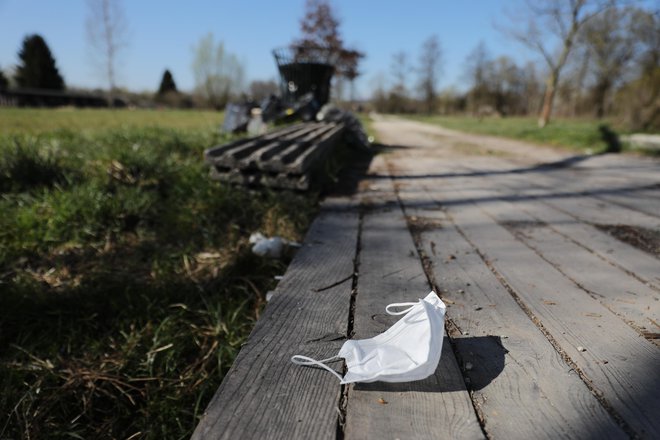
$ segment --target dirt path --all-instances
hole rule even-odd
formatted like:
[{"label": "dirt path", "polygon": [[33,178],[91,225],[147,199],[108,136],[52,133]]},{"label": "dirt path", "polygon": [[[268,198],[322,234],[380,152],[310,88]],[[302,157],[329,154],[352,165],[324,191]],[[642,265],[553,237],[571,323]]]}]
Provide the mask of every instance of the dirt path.
[{"label": "dirt path", "polygon": [[379,136],[379,140],[388,145],[409,146],[425,149],[423,154],[437,157],[496,156],[529,163],[543,161],[548,162],[564,159],[571,154],[555,148],[535,146],[524,142],[488,136],[468,134],[429,124],[387,116],[373,115],[374,121],[373,125]]}]

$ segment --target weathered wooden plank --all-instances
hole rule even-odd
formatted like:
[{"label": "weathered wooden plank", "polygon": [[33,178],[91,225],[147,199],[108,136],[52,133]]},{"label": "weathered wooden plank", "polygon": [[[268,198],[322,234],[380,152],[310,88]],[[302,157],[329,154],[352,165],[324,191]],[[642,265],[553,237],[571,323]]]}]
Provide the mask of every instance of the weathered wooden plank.
[{"label": "weathered wooden plank", "polygon": [[296,130],[267,141],[262,138],[256,138],[253,142],[249,141],[226,152],[220,156],[214,158],[214,164],[228,167],[237,167],[241,164],[241,160],[249,156],[263,147],[273,140],[284,143],[295,142],[302,137],[303,138],[316,130],[319,130],[319,125],[315,123],[300,128]]},{"label": "weathered wooden plank", "polygon": [[[243,169],[257,168],[266,170],[268,166],[264,167],[274,157],[291,146],[291,141],[301,141],[314,140],[318,133],[317,126],[311,130],[311,134],[301,133],[305,136],[299,136],[297,132],[295,137],[288,138],[284,137],[278,138],[254,152],[247,157],[238,161],[237,166]],[[325,130],[324,126],[320,127]]]},{"label": "weathered wooden plank", "polygon": [[[527,174],[509,174],[495,175],[492,179],[514,182],[518,182],[524,194],[532,193],[538,198],[586,222],[605,224],[619,223],[640,226],[653,229],[660,228],[660,213],[651,216],[642,210],[632,210],[612,200],[617,193],[635,185],[633,177],[629,176],[628,184],[623,184],[619,181],[600,178],[594,182],[590,178],[583,179],[582,173],[565,171],[551,172],[546,171]],[[499,164],[504,167],[511,165],[500,159]]]},{"label": "weathered wooden plank", "polygon": [[[660,353],[656,347],[629,327],[602,305],[581,290],[498,224],[485,212],[492,209],[494,202],[477,206],[466,204],[459,207],[450,205],[448,209],[456,223],[471,242],[476,245],[493,269],[505,280],[511,291],[522,303],[525,308],[539,323],[559,348],[580,370],[590,385],[601,395],[616,414],[620,415],[628,426],[642,437],[653,438],[660,436],[660,421],[656,416],[660,411],[660,396],[654,391],[657,387]],[[595,313],[603,318],[597,323],[586,317]]]},{"label": "weathered wooden plank", "polygon": [[264,173],[257,171],[244,172],[240,170],[221,171],[212,166],[210,174],[211,179],[238,185],[251,186],[260,185],[280,189],[284,189],[304,191],[309,189],[311,185],[310,176],[306,174],[301,175],[282,173]]},{"label": "weathered wooden plank", "polygon": [[193,439],[260,439],[265,438],[330,439],[336,436],[340,390],[337,379],[326,372],[294,365],[289,361],[292,355],[303,354],[319,358],[329,357],[337,353],[341,345],[341,335],[346,335],[350,308],[351,280],[358,230],[358,216],[356,209],[337,211],[323,210],[312,225],[303,245],[292,262],[254,329],[247,344],[242,348],[234,364],[220,386],[193,435]]},{"label": "weathered wooden plank", "polygon": [[[449,341],[445,338],[440,364],[434,375],[422,381],[395,384],[381,383],[351,385],[348,391],[348,398],[345,439],[401,438],[484,438],[482,433]],[[372,337],[388,329],[396,320],[385,313],[385,306],[392,302],[414,301],[425,296],[430,289],[401,210],[398,205],[387,180],[371,183],[370,211],[364,216],[359,257],[359,274],[354,319],[354,338],[360,339]],[[379,193],[384,193],[385,197],[373,197]]]},{"label": "weathered wooden plank", "polygon": [[289,147],[290,143],[289,141],[278,140],[274,140],[261,148],[253,152],[248,156],[238,161],[236,166],[242,169],[257,169],[259,163],[267,161],[272,157],[288,147]]},{"label": "weathered wooden plank", "polygon": [[[503,201],[489,205],[489,212],[501,223],[505,224],[517,237],[539,253],[542,257],[583,289],[625,320],[633,325],[641,332],[654,333],[658,331],[660,294],[625,270],[615,267],[582,246],[553,230],[554,224],[539,223],[538,219],[523,210],[530,202],[519,203],[514,198],[508,197],[510,193],[506,186],[517,188],[507,177],[497,177],[497,185],[491,185],[489,190],[479,190],[481,200],[502,197]],[[554,210],[550,205],[540,205],[539,210]],[[660,274],[660,261],[655,261],[656,273]]]},{"label": "weathered wooden plank", "polygon": [[205,158],[210,163],[215,163],[215,160],[231,150],[242,146],[248,144],[252,145],[257,144],[263,144],[286,134],[297,131],[305,127],[305,124],[297,124],[291,126],[285,127],[263,135],[252,138],[245,138],[236,140],[227,144],[210,148],[205,151]]},{"label": "weathered wooden plank", "polygon": [[[658,422],[651,415],[660,408],[657,394],[647,391],[655,386],[659,378],[656,366],[660,360],[657,349],[642,338],[596,302],[513,237],[482,210],[490,212],[500,202],[487,191],[462,191],[461,187],[470,183],[469,179],[456,178],[446,183],[444,188],[454,201],[461,200],[461,203],[451,203],[447,205],[464,232],[486,257],[492,267],[506,282],[531,315],[536,319],[558,347],[575,363],[591,386],[605,398],[606,403],[640,436],[651,438],[658,435]],[[501,178],[496,179],[481,179],[481,188],[492,188],[501,185]],[[602,315],[606,322],[594,323],[583,317],[592,314]],[[438,186],[429,181],[427,187],[437,192]],[[603,338],[603,329],[607,329],[608,338]],[[479,204],[480,209],[472,204],[471,200]]]},{"label": "weathered wooden plank", "polygon": [[314,145],[309,148],[301,154],[289,165],[288,170],[291,173],[297,173],[301,174],[307,172],[314,162],[321,160],[327,155],[330,149],[336,145],[344,131],[344,125],[338,125],[325,133],[316,140]]},{"label": "weathered wooden plank", "polygon": [[[613,267],[590,252],[564,237],[554,232],[548,226],[528,222],[530,216],[524,215],[513,221],[508,226],[518,238],[540,254],[543,258],[605,305],[609,309],[631,324],[641,332],[656,332],[660,330],[655,323],[660,323],[660,294],[618,268]],[[597,315],[588,315],[592,319],[598,320],[602,317]],[[511,216],[497,216],[500,221]],[[657,267],[660,274],[660,261]]]},{"label": "weathered wooden plank", "polygon": [[220,170],[213,165],[210,170],[210,177],[211,179],[229,183],[243,185],[247,186],[259,184],[262,177],[260,173],[243,173],[239,170]]},{"label": "weathered wooden plank", "polygon": [[[660,262],[646,253],[616,239],[586,223],[573,213],[564,209],[560,205],[551,203],[545,198],[536,194],[532,197],[511,197],[512,191],[518,191],[526,183],[515,176],[509,176],[509,179],[499,179],[497,184],[489,187],[496,190],[500,197],[505,197],[516,206],[519,211],[523,211],[540,221],[547,223],[552,229],[570,239],[603,260],[633,276],[651,287],[656,291],[660,291]],[[608,221],[615,224],[620,222],[618,218],[612,218]]]},{"label": "weathered wooden plank", "polygon": [[630,209],[636,210],[645,214],[656,217],[660,217],[660,191],[651,191],[643,189],[640,189],[603,196],[602,199],[613,202]]},{"label": "weathered wooden plank", "polygon": [[262,175],[261,179],[261,183],[266,186],[276,188],[305,191],[311,186],[310,176],[306,175],[299,175],[280,173],[275,175],[267,174]]},{"label": "weathered wooden plank", "polygon": [[[451,323],[462,335],[454,338],[456,348],[470,382],[472,395],[484,424],[484,429],[490,438],[628,438],[606,412],[574,371],[570,368],[488,268],[473,248],[457,231],[452,223],[438,210],[408,209],[407,214],[413,216],[420,229],[419,236],[424,252],[432,266],[434,277],[448,306],[447,316]],[[425,195],[408,193],[403,203],[426,199]]]},{"label": "weathered wooden plank", "polygon": [[526,202],[518,206],[523,210],[539,220],[548,223],[555,230],[614,266],[619,268],[660,292],[660,264],[658,260],[650,255],[627,244],[622,242],[590,225],[579,222],[573,217],[563,212],[551,209],[552,207],[542,203]]},{"label": "weathered wooden plank", "polygon": [[288,171],[290,166],[293,161],[307,150],[313,147],[319,139],[323,137],[324,134],[334,129],[335,128],[333,124],[326,124],[308,135],[298,139],[290,145],[272,157],[268,161],[258,164],[261,169],[272,171]]}]

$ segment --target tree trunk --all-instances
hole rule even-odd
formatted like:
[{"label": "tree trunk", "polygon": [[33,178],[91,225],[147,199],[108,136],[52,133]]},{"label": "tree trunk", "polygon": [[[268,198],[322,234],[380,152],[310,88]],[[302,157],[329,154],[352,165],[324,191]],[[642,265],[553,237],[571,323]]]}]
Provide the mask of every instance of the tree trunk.
[{"label": "tree trunk", "polygon": [[541,128],[545,127],[549,122],[553,106],[554,99],[556,91],[556,87],[558,82],[558,77],[557,73],[553,72],[550,75],[550,76],[546,82],[546,90],[544,96],[543,105],[541,113],[538,120],[538,126]]},{"label": "tree trunk", "polygon": [[605,116],[606,98],[607,94],[610,88],[608,83],[605,79],[605,81],[600,81],[596,86],[594,90],[594,102],[596,109],[595,113],[597,119],[601,119]]}]

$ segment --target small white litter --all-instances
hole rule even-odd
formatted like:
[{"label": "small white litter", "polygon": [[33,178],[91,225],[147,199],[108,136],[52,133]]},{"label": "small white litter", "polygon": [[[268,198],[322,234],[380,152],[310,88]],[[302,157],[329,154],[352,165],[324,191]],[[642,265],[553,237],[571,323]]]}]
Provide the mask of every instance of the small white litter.
[{"label": "small white litter", "polygon": [[259,232],[256,232],[250,235],[249,241],[252,245],[252,252],[257,255],[272,258],[280,258],[287,247],[298,247],[302,246],[298,243],[290,241],[278,236],[272,237],[267,237]]}]

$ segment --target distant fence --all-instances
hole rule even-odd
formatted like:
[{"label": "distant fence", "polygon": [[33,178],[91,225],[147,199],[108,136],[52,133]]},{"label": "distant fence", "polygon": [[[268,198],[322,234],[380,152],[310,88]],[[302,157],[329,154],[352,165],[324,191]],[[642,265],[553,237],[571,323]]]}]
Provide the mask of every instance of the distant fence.
[{"label": "distant fence", "polygon": [[[44,89],[5,89],[0,91],[0,107],[57,107],[64,106],[87,107],[108,107],[108,102],[105,96],[88,93],[80,92],[57,91]],[[114,107],[123,107],[127,104],[122,100],[117,98],[114,101]]]}]

